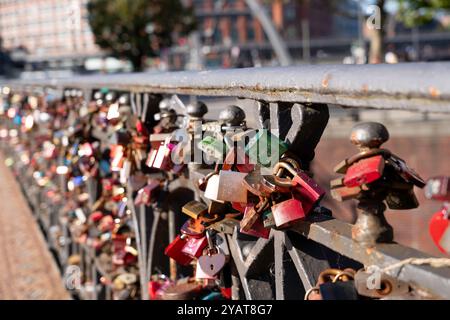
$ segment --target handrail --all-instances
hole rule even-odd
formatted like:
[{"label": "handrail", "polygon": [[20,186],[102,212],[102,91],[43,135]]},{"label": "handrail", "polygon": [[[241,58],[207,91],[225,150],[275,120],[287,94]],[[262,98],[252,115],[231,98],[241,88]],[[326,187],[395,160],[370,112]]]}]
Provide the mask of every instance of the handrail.
[{"label": "handrail", "polygon": [[225,70],[139,73],[125,74],[78,76],[72,78],[29,81],[13,81],[6,84],[15,87],[34,86],[43,87],[92,89],[106,87],[112,89],[139,92],[162,93],[207,96],[232,96],[272,102],[325,103],[349,107],[356,107],[450,113],[450,62],[434,62],[432,63],[409,63],[393,65],[316,65],[289,67],[230,69]]}]

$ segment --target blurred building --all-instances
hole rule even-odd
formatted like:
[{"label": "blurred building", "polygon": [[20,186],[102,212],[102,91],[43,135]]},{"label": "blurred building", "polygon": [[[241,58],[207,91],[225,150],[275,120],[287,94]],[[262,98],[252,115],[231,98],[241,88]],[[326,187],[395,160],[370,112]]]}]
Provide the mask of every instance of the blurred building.
[{"label": "blurred building", "polygon": [[42,68],[74,68],[83,66],[86,59],[96,56],[102,56],[101,52],[95,44],[93,35],[88,24],[86,7],[88,0],[0,0],[0,36],[3,40],[3,45],[6,50],[14,52],[19,48],[26,53],[26,60],[29,66],[37,66],[43,64]]},{"label": "blurred building", "polygon": [[[201,52],[204,56],[204,64],[208,67],[239,67],[265,65],[276,63],[272,47],[259,21],[254,17],[245,0],[188,0],[187,3],[194,5],[200,33]],[[278,32],[285,42],[296,62],[304,60],[304,54],[314,57],[324,51],[324,46],[335,47],[330,50],[331,54],[341,46],[334,38],[356,38],[358,34],[357,3],[351,0],[335,1],[331,6],[328,0],[303,1],[291,0],[276,0],[268,1],[260,0]],[[189,55],[183,55],[178,48],[174,48],[171,55],[171,64],[182,69]],[[348,53],[351,41],[345,41],[343,52]],[[307,51],[303,48],[307,46]]]}]

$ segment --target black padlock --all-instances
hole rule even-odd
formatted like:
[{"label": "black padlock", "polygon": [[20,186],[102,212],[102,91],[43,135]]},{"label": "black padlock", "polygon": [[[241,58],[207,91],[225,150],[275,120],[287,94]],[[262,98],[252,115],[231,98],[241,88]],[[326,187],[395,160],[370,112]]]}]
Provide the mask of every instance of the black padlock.
[{"label": "black padlock", "polygon": [[355,285],[353,280],[346,281],[326,282],[318,286],[319,290],[323,300],[358,300],[358,294],[356,290]]}]

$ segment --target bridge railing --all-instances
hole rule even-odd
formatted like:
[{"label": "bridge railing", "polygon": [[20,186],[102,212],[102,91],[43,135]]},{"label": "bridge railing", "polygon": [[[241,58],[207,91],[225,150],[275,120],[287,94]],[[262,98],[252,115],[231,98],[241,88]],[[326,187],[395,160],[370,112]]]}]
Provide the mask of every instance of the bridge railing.
[{"label": "bridge railing", "polygon": [[[208,97],[238,98],[253,102],[253,116],[257,118],[260,114],[262,105],[267,105],[271,111],[270,121],[278,120],[277,113],[283,108],[299,104],[313,105],[324,104],[347,108],[363,108],[403,110],[422,112],[450,113],[450,63],[413,63],[393,65],[324,65],[272,68],[265,68],[186,72],[158,72],[130,74],[81,76],[64,79],[48,79],[36,81],[8,81],[0,85],[11,89],[30,92],[47,88],[62,90],[74,87],[83,90],[86,97],[90,97],[93,90],[104,88],[135,93],[174,95],[197,99]],[[242,256],[240,244],[236,236],[230,237],[230,245],[246,298],[261,297],[260,293],[251,292],[250,278],[256,273],[257,261],[266,254],[264,248],[270,244],[274,244],[274,260],[283,260],[283,252],[288,251],[306,290],[314,286],[315,274],[322,264],[305,260],[304,256],[307,251],[292,245],[292,238],[300,235],[306,239],[305,245],[318,244],[365,266],[374,265],[384,268],[409,258],[431,258],[426,254],[396,243],[380,244],[370,250],[352,240],[350,224],[333,219],[325,218],[318,221],[304,221],[287,232],[273,230],[269,240],[259,239],[247,257]],[[450,299],[450,269],[419,265],[408,264],[395,270],[395,276],[437,297]],[[273,298],[283,299],[289,297],[283,263],[274,261],[277,292]],[[308,119],[292,117],[291,121],[305,123]]]}]

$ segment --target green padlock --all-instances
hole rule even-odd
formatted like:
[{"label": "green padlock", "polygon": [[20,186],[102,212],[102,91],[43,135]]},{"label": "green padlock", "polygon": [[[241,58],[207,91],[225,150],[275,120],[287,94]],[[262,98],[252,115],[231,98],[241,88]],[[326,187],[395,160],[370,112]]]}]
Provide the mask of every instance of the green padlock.
[{"label": "green padlock", "polygon": [[265,167],[271,167],[277,163],[282,155],[288,150],[288,145],[277,137],[272,134],[266,129],[259,129],[253,137],[250,138],[249,142],[245,148],[246,153],[250,159],[250,163],[257,163]]}]

